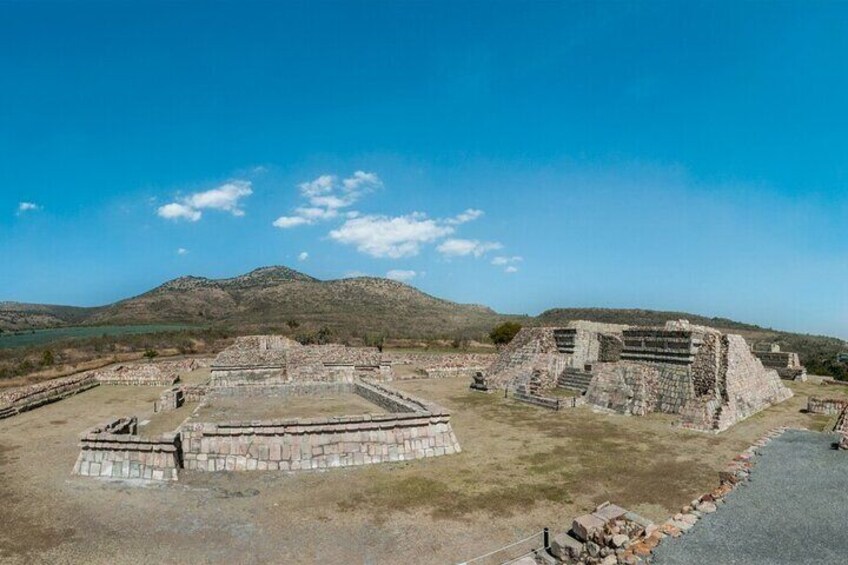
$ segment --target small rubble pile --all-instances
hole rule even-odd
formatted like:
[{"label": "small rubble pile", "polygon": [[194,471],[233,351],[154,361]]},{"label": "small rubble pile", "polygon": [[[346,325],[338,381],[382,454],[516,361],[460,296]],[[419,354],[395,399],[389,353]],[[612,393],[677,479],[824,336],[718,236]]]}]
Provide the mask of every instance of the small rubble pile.
[{"label": "small rubble pile", "polygon": [[848,407],[845,407],[840,414],[834,429],[834,431],[841,435],[836,445],[837,448],[841,450],[848,450]]},{"label": "small rubble pile", "polygon": [[591,513],[580,516],[573,520],[571,531],[555,536],[551,544],[551,553],[564,564],[613,565],[620,563],[634,564],[643,563],[653,547],[659,544],[659,540],[664,536],[650,520],[616,505],[607,502],[599,506]]}]

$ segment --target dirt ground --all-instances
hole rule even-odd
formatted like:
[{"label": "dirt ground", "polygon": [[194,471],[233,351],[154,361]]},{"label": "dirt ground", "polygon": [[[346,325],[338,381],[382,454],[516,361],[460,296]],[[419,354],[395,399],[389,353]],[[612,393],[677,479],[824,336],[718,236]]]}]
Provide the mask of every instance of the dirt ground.
[{"label": "dirt ground", "polygon": [[846,388],[790,383],[797,396],[716,436],[671,427],[674,417],[656,415],[640,418],[594,413],[586,407],[556,413],[504,399],[501,395],[471,392],[465,379],[396,381],[397,388],[437,402],[451,410],[454,429],[464,450],[461,454],[420,461],[295,474],[272,472],[212,473],[184,472],[178,483],[153,486],[73,477],[69,474],[78,453],[78,433],[113,416],[135,415],[148,420],[162,388],[102,387],[0,422],[0,560],[4,563],[417,563],[457,563],[550,526],[554,531],[567,528],[574,516],[608,499],[659,521],[717,483],[717,473],[731,457],[768,429],[780,424],[821,428],[829,418],[802,413],[807,394],[834,396],[848,394]]},{"label": "dirt ground", "polygon": [[220,398],[208,399],[193,417],[193,421],[206,422],[238,421],[295,418],[312,418],[366,414],[385,413],[383,409],[354,393],[334,393],[311,396],[287,397],[250,398],[248,402],[241,398]]}]

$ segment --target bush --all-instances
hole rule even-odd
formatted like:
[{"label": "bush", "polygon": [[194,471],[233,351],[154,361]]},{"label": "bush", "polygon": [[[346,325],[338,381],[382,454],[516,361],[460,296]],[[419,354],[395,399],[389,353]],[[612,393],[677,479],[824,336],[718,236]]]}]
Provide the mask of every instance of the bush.
[{"label": "bush", "polygon": [[492,330],[489,335],[490,338],[495,345],[500,346],[510,343],[515,336],[522,328],[521,324],[514,322],[506,322],[499,325]]},{"label": "bush", "polygon": [[159,355],[157,351],[154,349],[146,349],[143,355],[146,359],[151,360]]},{"label": "bush", "polygon": [[49,350],[45,350],[42,355],[41,362],[42,367],[48,367],[53,365],[55,361],[53,353]]}]

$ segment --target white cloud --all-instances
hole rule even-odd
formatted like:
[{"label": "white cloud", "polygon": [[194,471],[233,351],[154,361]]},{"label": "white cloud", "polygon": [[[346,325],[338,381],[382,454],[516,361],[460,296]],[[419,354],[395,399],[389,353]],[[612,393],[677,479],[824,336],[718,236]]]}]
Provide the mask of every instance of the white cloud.
[{"label": "white cloud", "polygon": [[394,217],[371,215],[346,220],[342,226],[328,233],[331,239],[344,244],[355,245],[359,251],[375,257],[401,258],[414,256],[419,253],[422,244],[433,242],[454,232],[454,228],[440,224],[437,220],[427,218],[425,214],[415,213],[407,215]]},{"label": "white cloud", "polygon": [[386,274],[386,278],[387,278],[401,282],[407,282],[413,279],[417,275],[416,271],[410,270],[389,270]]},{"label": "white cloud", "polygon": [[[341,180],[335,175],[326,174],[298,185],[299,190],[308,205],[295,208],[291,216],[282,216],[274,225],[281,228],[289,228],[302,225],[312,225],[318,222],[333,219],[339,216],[342,209],[348,208],[354,204],[365,194],[382,186],[382,182],[375,173],[360,171],[355,172],[352,176]],[[346,212],[348,218],[359,214],[354,211]]]},{"label": "white cloud", "polygon": [[523,261],[523,257],[519,256],[505,257],[507,256],[497,256],[492,259],[491,264],[497,266],[502,266],[518,262]]},{"label": "white cloud", "polygon": [[336,177],[333,175],[322,175],[312,181],[301,183],[299,186],[301,193],[308,198],[331,192],[336,181]]},{"label": "white cloud", "polygon": [[473,255],[475,257],[479,257],[488,252],[493,250],[502,249],[502,244],[495,242],[481,242],[477,240],[459,239],[448,239],[438,246],[436,250],[444,255],[449,257]]},{"label": "white cloud", "polygon": [[273,221],[273,226],[278,228],[285,229],[294,227],[305,224],[309,222],[308,220],[302,217],[294,216],[282,216]]},{"label": "white cloud", "polygon": [[244,216],[244,212],[240,205],[240,200],[252,194],[251,181],[233,180],[216,188],[201,192],[194,193],[176,202],[170,203],[158,208],[157,213],[162,218],[174,220],[184,219],[193,222],[200,220],[202,216],[201,210],[208,209],[224,211],[238,217]]},{"label": "white cloud", "polygon": [[29,211],[36,211],[40,210],[40,206],[34,203],[30,202],[20,202],[17,209],[17,215],[20,215]]},{"label": "white cloud", "polygon": [[514,273],[518,271],[517,267],[513,266],[509,266],[504,269],[505,274],[506,273]]},{"label": "white cloud", "polygon": [[477,219],[485,213],[482,210],[469,208],[462,213],[453,218],[450,219],[446,222],[455,225],[457,225],[469,222]]},{"label": "white cloud", "polygon": [[178,248],[177,250],[177,254],[182,256],[188,254],[189,252],[187,249],[183,248]]},{"label": "white cloud", "polygon": [[357,191],[364,188],[377,188],[382,186],[382,182],[376,174],[372,173],[367,173],[361,170],[355,172],[353,176],[343,180],[343,186],[345,190],[349,192],[353,191]]},{"label": "white cloud", "polygon": [[170,203],[158,208],[157,213],[160,217],[171,220],[175,220],[184,219],[193,222],[195,222],[201,219],[202,213],[198,210],[194,209],[188,205],[177,203]]},{"label": "white cloud", "polygon": [[298,260],[302,262],[302,261],[306,261],[309,257],[309,253],[305,251],[303,252],[301,252],[298,256]]}]

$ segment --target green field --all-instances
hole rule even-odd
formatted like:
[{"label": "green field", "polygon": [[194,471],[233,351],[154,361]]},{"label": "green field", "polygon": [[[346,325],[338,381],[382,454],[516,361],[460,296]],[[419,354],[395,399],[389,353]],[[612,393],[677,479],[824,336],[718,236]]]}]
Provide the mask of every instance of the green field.
[{"label": "green field", "polygon": [[172,331],[176,331],[196,327],[184,325],[128,325],[126,326],[91,326],[69,327],[13,332],[5,332],[0,335],[0,349],[43,345],[52,342],[70,339],[79,339],[103,336],[133,335]]}]

